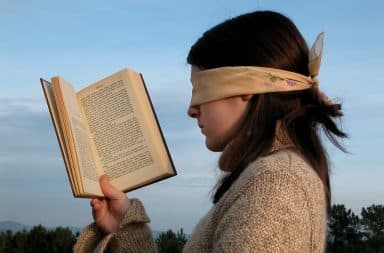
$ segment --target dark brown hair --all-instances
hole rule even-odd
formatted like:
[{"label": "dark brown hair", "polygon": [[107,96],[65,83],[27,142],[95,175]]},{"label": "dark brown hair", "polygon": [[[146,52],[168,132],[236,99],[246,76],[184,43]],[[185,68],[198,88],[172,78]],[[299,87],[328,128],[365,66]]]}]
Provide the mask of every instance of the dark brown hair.
[{"label": "dark brown hair", "polygon": [[[300,152],[312,166],[321,179],[325,187],[328,208],[330,204],[329,167],[327,155],[319,136],[319,129],[323,129],[325,134],[338,148],[345,151],[335,138],[347,136],[337,126],[334,119],[342,116],[340,104],[324,104],[317,87],[302,91],[254,95],[250,103],[248,114],[243,123],[242,129],[225,151],[221,155],[218,166],[225,171],[229,171],[218,184],[213,199],[214,203],[218,202],[239,176],[249,163],[266,153],[270,148],[275,137],[277,122],[281,122],[281,126]],[[187,59],[188,63],[203,69],[207,69],[228,66],[256,66],[277,68],[302,74],[308,76],[308,47],[304,39],[292,21],[288,18],[278,13],[270,11],[257,11],[230,19],[210,29],[192,46]]]}]

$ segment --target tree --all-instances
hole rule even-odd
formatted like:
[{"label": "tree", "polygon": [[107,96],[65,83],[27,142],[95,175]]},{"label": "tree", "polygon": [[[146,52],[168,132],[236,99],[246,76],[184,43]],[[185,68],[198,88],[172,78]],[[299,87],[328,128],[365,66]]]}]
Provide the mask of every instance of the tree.
[{"label": "tree", "polygon": [[13,235],[11,231],[9,230],[8,230],[4,232],[1,232],[0,237],[0,253],[7,253],[12,251],[12,241]]},{"label": "tree", "polygon": [[22,253],[26,252],[28,234],[26,230],[21,230],[23,231],[15,232],[17,233],[13,235],[12,242],[12,252],[15,253]]},{"label": "tree", "polygon": [[158,248],[158,252],[161,253],[177,253],[182,252],[182,250],[187,240],[182,228],[176,234],[171,230],[169,230],[160,234],[158,238],[156,239],[156,243]]},{"label": "tree", "polygon": [[26,253],[49,253],[50,251],[50,243],[51,243],[48,236],[48,231],[41,225],[37,225],[32,228],[29,232],[28,236],[27,237],[27,244]]},{"label": "tree", "polygon": [[178,231],[177,232],[177,236],[176,234],[177,239],[182,245],[183,248],[185,244],[186,244],[187,240],[187,238],[183,230],[183,228],[182,228]]},{"label": "tree", "polygon": [[58,227],[53,231],[49,231],[49,235],[51,242],[50,248],[52,253],[64,253],[71,252],[74,245],[76,241],[76,237],[74,236],[72,232],[69,228]]},{"label": "tree", "polygon": [[362,215],[361,223],[364,231],[367,238],[367,242],[376,253],[384,252],[384,205],[372,205],[366,208],[362,208],[361,217]]},{"label": "tree", "polygon": [[328,252],[346,252],[350,253],[355,252],[361,252],[362,244],[362,235],[360,225],[359,217],[353,213],[350,209],[347,210],[344,205],[333,205],[331,209],[330,214],[328,220],[328,236],[327,240]]}]

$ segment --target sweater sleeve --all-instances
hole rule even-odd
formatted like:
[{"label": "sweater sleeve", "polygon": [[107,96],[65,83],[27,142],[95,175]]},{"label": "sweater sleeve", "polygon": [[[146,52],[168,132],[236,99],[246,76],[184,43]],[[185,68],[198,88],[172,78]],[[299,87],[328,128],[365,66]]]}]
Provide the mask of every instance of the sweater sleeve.
[{"label": "sweater sleeve", "polygon": [[311,252],[310,246],[311,234],[311,222],[306,194],[293,176],[286,172],[274,171],[265,171],[259,175],[245,186],[236,199],[228,208],[219,223],[214,236],[213,245],[213,252]]},{"label": "sweater sleeve", "polygon": [[120,225],[118,231],[107,235],[94,223],[86,227],[79,237],[74,248],[74,253],[92,253],[90,252],[99,253],[105,252],[116,253],[143,252],[147,253],[156,252],[156,246],[153,239],[151,230],[147,224],[150,221],[141,202],[137,199],[131,199],[131,204]]}]

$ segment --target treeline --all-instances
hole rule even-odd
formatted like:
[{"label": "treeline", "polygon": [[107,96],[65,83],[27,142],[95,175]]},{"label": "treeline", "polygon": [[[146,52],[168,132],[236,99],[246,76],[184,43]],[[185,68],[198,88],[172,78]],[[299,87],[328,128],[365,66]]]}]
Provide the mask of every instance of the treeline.
[{"label": "treeline", "polygon": [[[68,228],[58,227],[53,230],[48,230],[41,225],[37,225],[28,231],[25,230],[13,233],[9,230],[0,233],[0,253],[67,253],[72,252],[73,247],[79,234],[80,233],[74,233]],[[171,230],[161,233],[155,240],[159,253],[166,253],[181,252],[187,240],[186,234],[181,229],[175,233]]]},{"label": "treeline", "polygon": [[343,205],[333,205],[328,220],[327,249],[327,253],[356,253],[360,252],[369,253],[384,253],[384,205],[372,205],[366,208],[362,208],[360,216],[357,215]]},{"label": "treeline", "polygon": [[48,230],[41,225],[39,225],[34,227],[28,231],[25,230],[13,233],[9,230],[0,233],[0,253],[67,253],[72,252],[73,245],[75,244],[78,234],[73,234],[71,230],[68,228],[57,227],[56,229],[52,230]]},{"label": "treeline", "polygon": [[[327,253],[384,253],[384,205],[372,205],[362,209],[359,216],[354,213],[343,205],[332,205],[328,221],[327,246]],[[72,252],[73,245],[75,244],[78,233],[74,234],[69,228],[65,228],[59,227],[53,230],[48,230],[39,224],[28,231],[25,230],[14,233],[7,231],[0,233],[0,253],[63,253]],[[187,240],[186,234],[181,229],[175,233],[171,230],[161,233],[155,240],[159,253],[177,253],[181,252]]]}]

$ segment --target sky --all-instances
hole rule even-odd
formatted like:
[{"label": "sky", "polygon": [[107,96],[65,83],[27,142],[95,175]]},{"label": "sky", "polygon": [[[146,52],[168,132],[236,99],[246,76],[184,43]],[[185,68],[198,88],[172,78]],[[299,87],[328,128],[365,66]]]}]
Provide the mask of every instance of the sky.
[{"label": "sky", "polygon": [[42,1],[0,0],[0,220],[11,220],[30,225],[41,224],[48,226],[84,226],[92,221],[89,200],[73,198],[58,145],[39,81],[40,76],[47,79],[58,74],[72,83],[77,90],[125,67],[131,68],[142,73],[146,82],[178,174],[172,178],[129,193],[128,197],[141,199],[151,219],[151,228],[155,230],[181,229],[189,234],[197,222],[211,207],[211,191],[220,175],[217,165],[218,153],[214,153],[205,148],[204,139],[194,120],[187,117],[186,112],[190,98],[191,88],[189,81],[190,66],[186,62],[186,57],[191,46],[207,29],[231,17],[257,10],[274,10],[286,15],[294,21],[310,46],[319,32],[325,32],[325,42],[322,64],[319,77],[321,89],[332,99],[342,103],[345,116],[340,124],[349,135],[349,139],[343,142],[349,153],[345,154],[326,143],[332,166],[331,179],[333,202],[344,204],[358,215],[362,208],[374,204],[384,204],[384,174],[381,148],[384,143],[382,128],[384,121],[384,77],[383,73],[384,59],[384,1],[260,1],[175,1],[98,1]]}]

